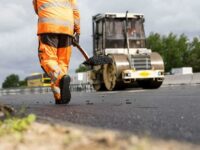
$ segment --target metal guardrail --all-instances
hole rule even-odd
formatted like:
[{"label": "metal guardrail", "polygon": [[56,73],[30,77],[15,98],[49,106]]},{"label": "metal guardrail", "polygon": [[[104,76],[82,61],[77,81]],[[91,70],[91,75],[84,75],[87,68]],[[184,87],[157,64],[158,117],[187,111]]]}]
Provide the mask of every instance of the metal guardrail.
[{"label": "metal guardrail", "polygon": [[7,95],[17,95],[21,94],[36,93],[47,93],[51,91],[51,88],[49,87],[37,87],[29,88],[25,87],[27,88],[14,88],[4,89],[0,89],[0,96]]},{"label": "metal guardrail", "polygon": [[79,92],[83,91],[86,92],[90,92],[95,91],[93,87],[94,86],[89,83],[85,83],[83,84],[71,84],[70,86],[70,90],[73,92]]},{"label": "metal guardrail", "polygon": [[[178,85],[189,85],[200,84],[200,73],[194,73],[196,74],[182,75],[169,75],[165,76],[165,79],[163,83],[163,86]],[[46,93],[51,92],[51,88],[49,87],[34,87],[32,88],[16,88],[4,89],[0,89],[0,96],[7,95],[16,95],[23,94],[36,93],[34,94],[42,93]],[[91,84],[87,83],[81,84],[82,83],[78,84],[71,84],[70,87],[71,91],[74,92],[82,92],[82,91],[86,92],[90,92],[94,91],[93,87]]]},{"label": "metal guardrail", "polygon": [[[32,93],[30,94],[46,93],[51,92],[51,88],[49,87],[32,87],[30,88],[27,87],[23,88],[14,88],[4,89],[0,89],[0,96],[7,95],[12,95],[27,94]],[[91,84],[87,83],[83,84],[76,84],[70,85],[70,90],[73,92],[80,92],[84,91],[85,92],[89,92],[94,91],[93,86]]]}]

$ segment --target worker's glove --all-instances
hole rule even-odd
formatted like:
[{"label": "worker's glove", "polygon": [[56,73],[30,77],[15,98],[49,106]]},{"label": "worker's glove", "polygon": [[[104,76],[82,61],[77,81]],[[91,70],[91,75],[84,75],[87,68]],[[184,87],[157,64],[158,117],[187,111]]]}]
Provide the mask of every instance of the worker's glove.
[{"label": "worker's glove", "polygon": [[74,43],[80,44],[79,43],[79,36],[81,36],[77,33],[75,33],[73,39],[73,43],[72,41],[74,47],[76,45]]}]

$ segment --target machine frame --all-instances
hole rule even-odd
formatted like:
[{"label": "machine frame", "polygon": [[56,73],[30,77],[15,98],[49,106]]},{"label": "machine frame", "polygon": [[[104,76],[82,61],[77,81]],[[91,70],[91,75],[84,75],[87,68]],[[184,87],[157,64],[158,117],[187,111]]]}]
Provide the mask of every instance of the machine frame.
[{"label": "machine frame", "polygon": [[97,91],[102,90],[108,90],[121,89],[133,83],[137,82],[140,87],[151,89],[158,88],[161,86],[164,79],[164,63],[162,57],[158,53],[152,52],[152,50],[146,48],[146,40],[144,28],[144,23],[145,19],[143,14],[131,13],[114,13],[98,14],[93,17],[93,55],[107,55],[113,59],[113,64],[103,65],[98,66],[94,67],[92,72],[91,77],[94,87]]}]

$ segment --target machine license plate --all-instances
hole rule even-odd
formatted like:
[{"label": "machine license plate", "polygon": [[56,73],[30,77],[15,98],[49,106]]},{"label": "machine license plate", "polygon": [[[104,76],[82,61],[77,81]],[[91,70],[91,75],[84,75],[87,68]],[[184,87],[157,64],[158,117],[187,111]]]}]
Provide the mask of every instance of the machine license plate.
[{"label": "machine license plate", "polygon": [[140,76],[145,77],[146,77],[150,76],[150,72],[146,71],[142,71],[141,73],[140,71]]}]

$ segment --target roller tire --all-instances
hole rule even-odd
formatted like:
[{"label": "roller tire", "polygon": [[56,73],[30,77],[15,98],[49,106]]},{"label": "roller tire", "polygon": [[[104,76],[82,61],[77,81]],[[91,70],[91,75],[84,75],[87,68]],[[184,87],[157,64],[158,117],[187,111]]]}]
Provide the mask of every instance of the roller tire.
[{"label": "roller tire", "polygon": [[98,92],[99,91],[107,91],[107,90],[104,83],[100,83],[102,84],[93,84],[93,88]]},{"label": "roller tire", "polygon": [[122,82],[117,82],[115,87],[114,90],[119,90],[119,91],[127,89],[126,88],[126,84]]},{"label": "roller tire", "polygon": [[162,86],[163,81],[159,81],[151,79],[147,79],[149,80],[139,80],[137,81],[140,87],[142,87],[144,89],[156,89],[160,88],[161,84]]}]

